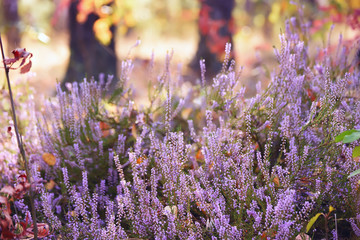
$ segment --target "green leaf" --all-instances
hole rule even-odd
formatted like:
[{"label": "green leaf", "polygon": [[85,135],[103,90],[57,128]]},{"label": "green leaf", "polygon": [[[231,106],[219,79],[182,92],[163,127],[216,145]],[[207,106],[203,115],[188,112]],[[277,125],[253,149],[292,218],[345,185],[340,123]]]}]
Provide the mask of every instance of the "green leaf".
[{"label": "green leaf", "polygon": [[339,142],[343,141],[344,137],[351,134],[355,132],[358,132],[358,130],[352,129],[353,130],[348,130],[343,132],[337,136],[335,138],[335,142]]},{"label": "green leaf", "polygon": [[347,178],[353,177],[354,176],[360,173],[360,169],[359,169],[355,171],[350,174]]},{"label": "green leaf", "polygon": [[349,135],[346,135],[343,140],[343,143],[350,143],[355,141],[359,139],[360,139],[360,132],[355,132]]},{"label": "green leaf", "polygon": [[114,103],[117,98],[123,93],[123,89],[122,88],[119,88],[115,89],[110,98],[108,101],[110,103]]},{"label": "green leaf", "polygon": [[318,213],[313,217],[312,217],[306,227],[306,233],[308,233],[308,232],[316,221],[320,215],[323,215],[323,213]]},{"label": "green leaf", "polygon": [[358,157],[360,156],[360,146],[358,146],[354,148],[352,155],[353,158]]}]

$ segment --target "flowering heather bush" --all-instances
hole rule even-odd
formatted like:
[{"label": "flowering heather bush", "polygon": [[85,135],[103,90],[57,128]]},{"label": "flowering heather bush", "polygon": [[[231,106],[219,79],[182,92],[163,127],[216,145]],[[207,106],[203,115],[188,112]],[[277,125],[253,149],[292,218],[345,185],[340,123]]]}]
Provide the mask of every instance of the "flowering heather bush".
[{"label": "flowering heather bush", "polygon": [[[2,126],[2,130],[0,134],[0,176],[1,174],[0,188],[7,184],[13,185],[13,179],[18,172],[18,169],[24,169],[24,163],[19,161],[19,153],[16,141],[15,130],[11,115],[9,97],[8,92],[2,88],[0,96],[0,125]],[[23,140],[26,144],[26,150],[29,155],[32,153],[42,152],[36,128],[37,121],[33,94],[34,90],[28,87],[21,79],[15,82],[16,86],[14,90],[17,94],[14,95],[18,118],[20,123],[19,130],[23,137]],[[26,94],[22,94],[21,92],[26,92]]]},{"label": "flowering heather bush", "polygon": [[[245,89],[239,87],[240,73],[229,59],[230,45],[226,47],[226,56],[222,71],[212,81],[211,85],[207,84],[205,63],[201,62],[202,84],[186,90],[180,78],[170,72],[171,53],[167,55],[164,73],[156,77],[150,67],[148,79],[156,85],[150,89],[150,106],[141,108],[136,106],[128,83],[133,65],[130,59],[123,61],[120,85],[109,98],[106,94],[112,80],[101,75],[99,81],[89,80],[69,85],[67,93],[57,87],[57,98],[45,102],[46,113],[38,115],[36,127],[29,123],[29,131],[36,129],[39,135],[26,141],[27,149],[37,149],[31,152],[32,171],[39,197],[36,202],[39,222],[48,222],[52,229],[49,238],[61,235],[63,239],[117,239],[130,238],[167,239],[293,239],[301,233],[305,233],[308,221],[318,213],[327,213],[330,206],[335,209],[326,221],[319,217],[308,233],[315,238],[360,236],[360,219],[359,176],[348,179],[347,175],[360,167],[352,157],[352,150],[359,142],[349,144],[335,143],[334,138],[345,130],[360,129],[359,73],[357,62],[349,60],[350,49],[342,45],[341,38],[336,53],[331,53],[328,46],[310,54],[307,25],[292,18],[286,25],[285,33],[280,35],[281,47],[274,51],[279,65],[269,76],[270,84],[264,91],[259,84],[256,97],[244,99]],[[15,201],[14,207],[19,211],[17,217],[25,217],[27,199]],[[41,147],[29,148],[36,141],[41,141]]]}]

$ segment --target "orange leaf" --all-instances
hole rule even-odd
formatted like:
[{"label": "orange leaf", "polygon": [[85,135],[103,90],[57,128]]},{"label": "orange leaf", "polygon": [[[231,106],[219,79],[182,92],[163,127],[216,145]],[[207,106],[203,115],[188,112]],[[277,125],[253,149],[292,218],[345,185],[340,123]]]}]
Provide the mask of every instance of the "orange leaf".
[{"label": "orange leaf", "polygon": [[102,132],[102,137],[104,138],[110,135],[110,126],[106,123],[101,121],[100,123],[99,121],[99,125]]},{"label": "orange leaf", "polygon": [[54,166],[56,162],[56,159],[54,155],[50,153],[44,153],[42,156],[43,160],[50,166]]},{"label": "orange leaf", "polygon": [[202,208],[200,208],[200,203],[198,202],[196,202],[197,207],[198,206],[202,213],[204,213],[206,215],[207,214],[205,210]]},{"label": "orange leaf", "polygon": [[52,190],[56,185],[55,181],[51,179],[48,183],[45,184],[45,188],[48,190]]},{"label": "orange leaf", "polygon": [[276,187],[280,187],[280,183],[279,178],[278,176],[275,176],[273,180],[274,183]]},{"label": "orange leaf", "polygon": [[196,160],[200,161],[204,160],[204,156],[201,151],[201,149],[199,149],[196,154],[195,159],[196,157]]},{"label": "orange leaf", "polygon": [[139,164],[141,164],[143,162],[143,158],[141,157],[138,158],[136,163]]}]

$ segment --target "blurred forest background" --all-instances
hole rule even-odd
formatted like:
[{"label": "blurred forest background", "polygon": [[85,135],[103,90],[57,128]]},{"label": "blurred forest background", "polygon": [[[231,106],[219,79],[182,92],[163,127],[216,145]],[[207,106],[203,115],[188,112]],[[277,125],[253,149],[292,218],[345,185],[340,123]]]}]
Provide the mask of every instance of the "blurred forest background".
[{"label": "blurred forest background", "polygon": [[[182,63],[184,76],[196,76],[196,67],[189,68],[197,52],[200,38],[199,21],[199,14],[204,8],[204,0],[47,0],[0,0],[0,30],[7,49],[7,55],[11,56],[11,50],[17,47],[24,47],[34,54],[32,73],[30,73],[29,84],[35,88],[37,92],[49,96],[54,93],[56,82],[61,82],[69,75],[69,61],[77,61],[71,57],[77,55],[70,47],[71,43],[76,44],[70,31],[78,32],[76,28],[71,30],[71,26],[88,24],[87,29],[92,29],[94,39],[100,43],[100,48],[112,56],[117,62],[115,67],[118,73],[121,66],[121,60],[128,57],[129,50],[139,38],[142,44],[131,51],[131,57],[135,60],[136,68],[133,77],[135,87],[139,89],[137,94],[141,96],[147,86],[145,74],[142,70],[149,64],[149,60],[154,50],[156,64],[161,68],[167,51],[174,50],[173,66]],[[260,65],[273,63],[273,46],[278,46],[278,37],[285,20],[298,14],[297,6],[293,4],[288,0],[234,0],[234,8],[232,12],[232,38],[234,53],[238,66],[244,66],[244,84],[250,87],[249,94],[262,73]],[[340,32],[353,44],[358,44],[360,25],[360,0],[303,0],[293,2],[303,5],[305,17],[311,22],[311,33],[318,41],[320,45],[325,43],[331,24],[337,23],[332,39],[336,43]],[[96,47],[90,44],[81,46],[83,52],[96,53]],[[94,61],[101,64],[101,55]],[[210,31],[213,23],[209,23]]]}]

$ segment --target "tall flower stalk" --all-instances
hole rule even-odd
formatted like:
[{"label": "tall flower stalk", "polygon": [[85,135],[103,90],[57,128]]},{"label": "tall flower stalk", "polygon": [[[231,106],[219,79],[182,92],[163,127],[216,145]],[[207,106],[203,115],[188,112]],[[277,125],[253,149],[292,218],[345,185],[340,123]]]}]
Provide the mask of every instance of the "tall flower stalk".
[{"label": "tall flower stalk", "polygon": [[[13,119],[16,136],[17,141],[19,150],[24,162],[26,174],[29,180],[31,180],[31,174],[30,172],[28,160],[26,156],[21,136],[19,132],[17,121],[17,120],[14,101],[11,87],[9,73],[10,69],[11,68],[6,65],[4,51],[1,35],[0,36],[0,43],[1,51],[7,82],[10,100],[11,104],[12,112],[12,117]],[[32,216],[33,223],[34,227],[33,231],[34,235],[34,239],[37,240],[37,235],[38,231],[37,227],[36,212],[34,204],[32,187],[29,192],[30,197],[30,201]]]}]

